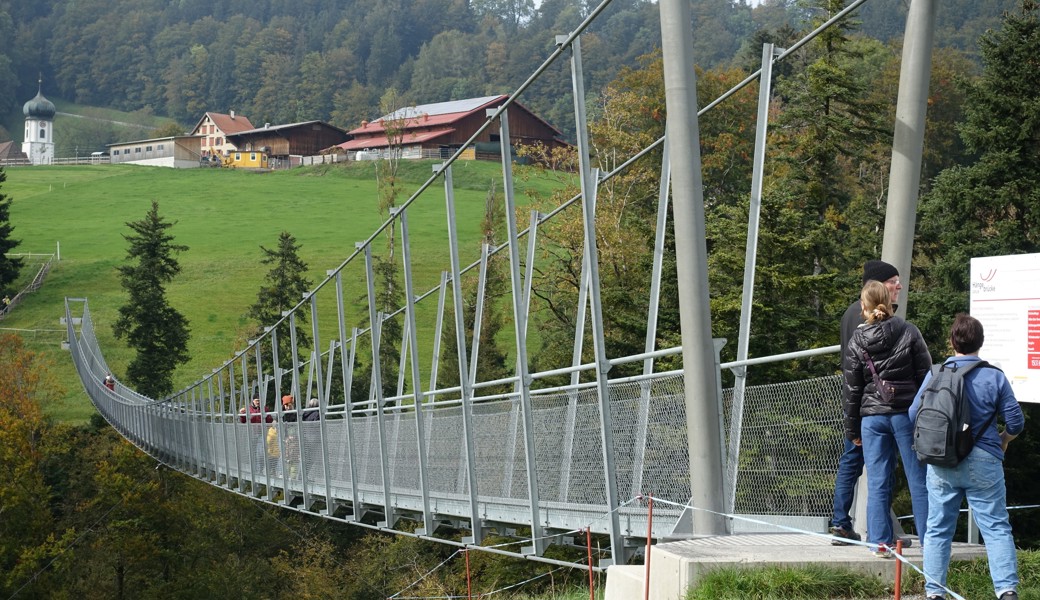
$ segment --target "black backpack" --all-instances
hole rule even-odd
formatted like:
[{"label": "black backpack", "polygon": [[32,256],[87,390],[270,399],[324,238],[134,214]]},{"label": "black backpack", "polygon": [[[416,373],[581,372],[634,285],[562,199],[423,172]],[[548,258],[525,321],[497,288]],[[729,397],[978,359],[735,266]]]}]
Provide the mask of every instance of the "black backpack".
[{"label": "black backpack", "polygon": [[[970,403],[966,393],[965,375],[978,366],[996,368],[981,360],[960,365],[950,362],[932,367],[932,377],[921,392],[921,402],[914,428],[914,446],[918,459],[923,463],[946,467],[953,467],[960,463],[973,449],[975,442],[972,433]],[[985,431],[996,416],[995,410],[980,430]]]}]

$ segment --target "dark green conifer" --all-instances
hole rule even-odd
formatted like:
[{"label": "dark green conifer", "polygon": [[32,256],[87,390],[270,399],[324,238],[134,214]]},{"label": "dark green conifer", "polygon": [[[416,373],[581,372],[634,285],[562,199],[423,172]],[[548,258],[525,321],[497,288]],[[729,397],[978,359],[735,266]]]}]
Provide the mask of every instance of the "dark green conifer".
[{"label": "dark green conifer", "polygon": [[[17,279],[23,262],[21,258],[7,257],[6,254],[12,251],[20,242],[11,237],[13,227],[10,223],[9,212],[11,201],[0,191],[0,301],[13,295],[16,291],[8,288]],[[6,180],[6,174],[0,167],[0,185]]]},{"label": "dark green conifer", "polygon": [[129,243],[126,264],[117,268],[120,274],[121,284],[128,295],[127,303],[119,308],[119,316],[113,326],[113,332],[117,339],[126,338],[128,345],[138,352],[127,368],[126,381],[143,395],[158,399],[173,391],[173,373],[178,365],[188,361],[187,343],[189,338],[188,320],[169,304],[166,295],[166,287],[180,271],[180,266],[173,254],[188,250],[187,246],[174,244],[174,237],[166,232],[175,224],[164,220],[159,213],[158,202],[153,200],[149,211],[142,220],[126,223],[133,233],[122,235]]}]

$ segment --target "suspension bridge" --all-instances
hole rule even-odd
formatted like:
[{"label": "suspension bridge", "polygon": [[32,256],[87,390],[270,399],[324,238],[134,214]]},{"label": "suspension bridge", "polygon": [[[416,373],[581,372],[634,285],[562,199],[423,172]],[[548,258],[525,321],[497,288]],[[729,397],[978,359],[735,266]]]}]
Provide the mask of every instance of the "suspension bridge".
[{"label": "suspension bridge", "polygon": [[[746,371],[758,364],[817,356],[836,362],[837,346],[749,359],[747,353],[772,67],[867,1],[855,1],[787,50],[764,45],[761,69],[709,105],[697,110],[689,8],[682,0],[660,0],[668,134],[608,173],[591,167],[586,126],[581,35],[608,5],[606,0],[573,31],[556,37],[556,48],[471,139],[492,127],[500,141],[508,241],[470,253],[459,244],[452,175],[464,147],[448,159],[328,276],[260,336],[190,386],[162,399],[147,398],[119,383],[109,389],[103,380],[110,371],[96,339],[87,299],[67,298],[66,319],[71,354],[87,393],[105,419],[134,445],[173,469],[259,501],[381,530],[476,547],[492,531],[521,539],[524,544],[495,551],[552,563],[545,548],[587,528],[607,541],[597,570],[628,562],[646,540],[738,533],[776,523],[823,532],[830,512],[833,472],[841,451],[838,376],[747,387]],[[721,340],[711,340],[697,117],[757,80],[760,89],[742,314],[736,362],[720,363]],[[595,208],[598,189],[656,148],[662,149],[658,218],[643,353],[607,356],[597,250]],[[565,63],[570,69],[574,113],[581,192],[549,214],[533,212],[525,230],[517,223],[509,110],[535,79]],[[901,74],[883,259],[909,274],[936,1],[916,0],[910,6]],[[580,212],[584,238],[572,363],[537,372],[530,368],[528,345],[533,273],[544,224],[568,211]],[[489,382],[478,379],[480,327],[490,258],[501,253],[507,262],[514,362],[511,376]],[[411,254],[408,208],[417,202],[442,204],[447,257],[438,281],[423,282]],[[667,349],[655,347],[668,210],[672,208],[683,345]],[[391,313],[378,310],[373,254],[386,231],[393,231],[405,289],[403,306]],[[396,393],[390,393],[381,359],[386,323],[396,320],[400,332]],[[459,386],[437,386],[446,322],[455,330],[454,366]],[[284,412],[279,402],[255,417],[241,413],[257,393],[264,399],[292,395],[300,406]],[[650,495],[680,502],[657,509],[650,530],[646,511],[634,500]],[[470,328],[464,319],[464,280],[477,297]],[[469,532],[460,542],[435,537],[442,527]],[[681,357],[681,369],[667,372],[654,368],[665,357]],[[358,381],[370,382],[367,402],[351,399]],[[735,375],[734,387],[721,389],[723,369]],[[723,514],[753,515],[755,522],[721,518]],[[637,374],[621,377],[610,370],[624,365]],[[595,360],[583,364],[588,339]],[[402,518],[418,523],[414,530],[399,527]],[[301,331],[308,333],[308,346],[297,343]],[[269,429],[277,452],[267,452]],[[366,297],[364,310],[351,300]]]}]

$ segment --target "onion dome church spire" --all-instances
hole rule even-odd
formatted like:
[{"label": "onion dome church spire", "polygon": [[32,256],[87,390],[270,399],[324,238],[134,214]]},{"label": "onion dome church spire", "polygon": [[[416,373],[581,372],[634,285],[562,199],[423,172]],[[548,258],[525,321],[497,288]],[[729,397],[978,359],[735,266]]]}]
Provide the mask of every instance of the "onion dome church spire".
[{"label": "onion dome church spire", "polygon": [[53,119],[56,113],[55,105],[44,97],[42,93],[42,75],[40,76],[37,96],[23,105],[23,112],[25,119],[25,130],[23,139],[22,150],[33,165],[46,164],[52,164],[54,156]]}]

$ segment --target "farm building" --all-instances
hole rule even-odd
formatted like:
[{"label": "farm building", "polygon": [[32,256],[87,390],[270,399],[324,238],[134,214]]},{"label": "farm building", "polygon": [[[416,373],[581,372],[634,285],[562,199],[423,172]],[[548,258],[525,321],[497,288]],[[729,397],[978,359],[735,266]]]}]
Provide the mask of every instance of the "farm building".
[{"label": "farm building", "polygon": [[298,123],[274,126],[267,124],[261,128],[238,132],[227,136],[228,141],[236,146],[239,151],[248,152],[254,151],[266,153],[270,158],[279,161],[286,161],[290,165],[296,165],[301,156],[313,156],[319,154],[322,150],[341,143],[349,139],[349,135],[346,131],[320,121],[310,121]]},{"label": "farm building", "polygon": [[222,157],[238,149],[226,139],[228,135],[254,129],[254,125],[244,116],[237,115],[232,110],[229,114],[206,112],[189,134],[202,136],[202,156],[208,158],[212,156]]},{"label": "farm building", "polygon": [[258,169],[266,169],[269,165],[268,155],[262,152],[234,151],[222,159],[222,166],[229,168]]},{"label": "farm building", "polygon": [[192,168],[200,166],[202,136],[185,135],[109,144],[110,160],[111,164],[135,164],[179,168]]},{"label": "farm building", "polygon": [[[361,127],[348,132],[354,138],[337,147],[358,159],[377,158],[389,152],[390,144],[384,126],[387,121],[396,121],[402,129],[400,144],[403,158],[447,158],[464,145],[487,120],[486,109],[499,108],[509,96],[498,95],[402,108],[373,122],[363,122]],[[550,146],[566,146],[560,131],[518,103],[514,103],[508,112],[510,135],[513,144],[541,143]],[[498,126],[492,126],[482,132],[468,152],[472,159],[478,153],[498,154],[500,140]]]},{"label": "farm building", "polygon": [[8,141],[4,142],[0,142],[0,166],[11,164],[30,164],[28,158],[17,145],[15,141]]}]

